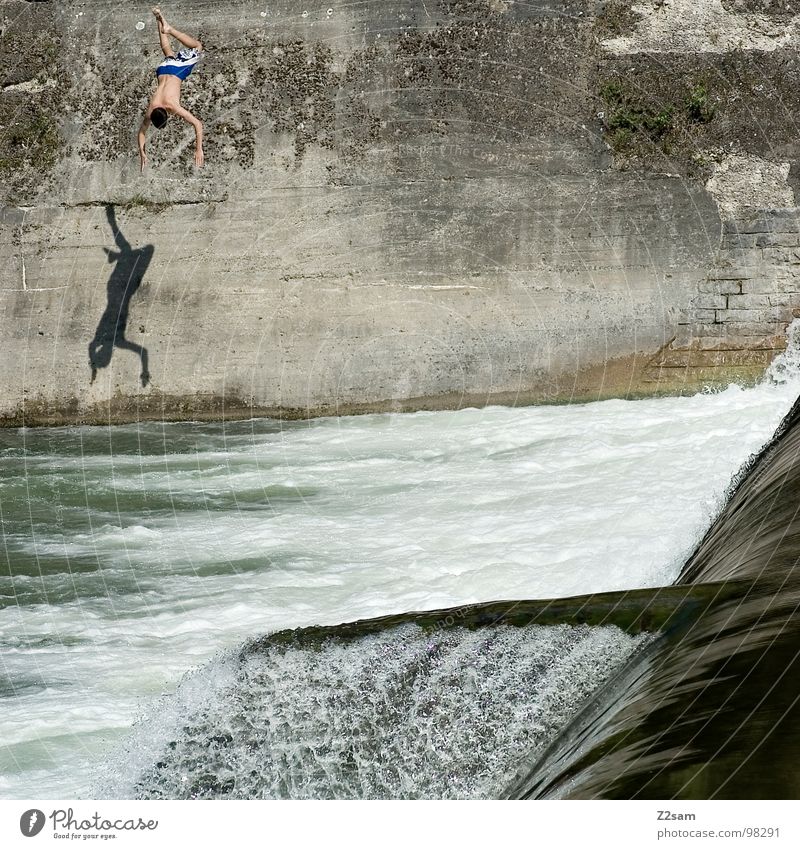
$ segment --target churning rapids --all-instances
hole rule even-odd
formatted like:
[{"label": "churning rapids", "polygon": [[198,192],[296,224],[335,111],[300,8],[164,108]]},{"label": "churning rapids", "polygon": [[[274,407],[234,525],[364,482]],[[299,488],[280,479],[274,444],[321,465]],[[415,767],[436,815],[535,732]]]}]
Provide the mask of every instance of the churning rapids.
[{"label": "churning rapids", "polygon": [[768,440],[800,391],[795,353],[790,350],[758,387],[678,398],[568,406],[368,416],[297,423],[167,424],[0,432],[0,711],[0,797],[63,798],[102,795],[271,797],[490,796],[500,793],[518,761],[543,749],[609,675],[651,639],[609,626],[497,626],[489,634],[455,626],[434,636],[411,623],[351,640],[334,639],[241,648],[242,642],[282,629],[501,599],[537,599],[671,584],[724,502],[726,489],[742,464]]}]

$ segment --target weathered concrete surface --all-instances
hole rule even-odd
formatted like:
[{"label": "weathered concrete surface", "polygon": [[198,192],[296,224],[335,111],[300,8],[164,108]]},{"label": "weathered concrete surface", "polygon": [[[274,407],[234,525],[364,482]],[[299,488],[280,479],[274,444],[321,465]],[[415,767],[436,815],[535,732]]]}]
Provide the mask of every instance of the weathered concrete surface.
[{"label": "weathered concrete surface", "polygon": [[[748,62],[730,55],[615,55],[606,45],[658,10],[582,0],[357,3],[340,6],[285,0],[276,3],[180,1],[165,10],[177,27],[200,34],[208,54],[184,87],[184,103],[206,122],[206,169],[192,168],[192,132],[176,122],[149,140],[150,170],[140,176],[134,138],[160,53],[150,12],[109,0],[34,3],[0,0],[0,193],[0,362],[3,368],[0,420],[6,424],[279,414],[296,416],[376,410],[578,399],[672,392],[756,377],[785,342],[785,327],[800,303],[793,270],[795,145],[786,108],[761,109],[780,146],[773,149],[742,118],[761,95],[748,89],[736,99],[705,86],[714,109],[696,105],[699,68],[707,80],[718,63]],[[601,94],[610,79],[644,89],[659,73],[665,90],[682,85],[691,101],[656,139],[647,120],[620,137]],[[763,212],[764,193],[731,211],[705,183],[724,172],[719,126],[764,173],[778,176],[779,214]],[[775,86],[797,60],[791,46],[770,51]],[[617,88],[616,110],[630,108],[630,92]],[[772,231],[783,234],[770,245],[750,236]]]}]

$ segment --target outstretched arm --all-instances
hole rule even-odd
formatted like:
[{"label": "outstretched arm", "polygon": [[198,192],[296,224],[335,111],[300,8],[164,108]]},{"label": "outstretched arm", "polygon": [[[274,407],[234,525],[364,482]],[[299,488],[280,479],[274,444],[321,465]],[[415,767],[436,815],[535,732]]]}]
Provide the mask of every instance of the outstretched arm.
[{"label": "outstretched arm", "polygon": [[140,157],[140,161],[141,171],[143,172],[147,162],[147,158],[145,152],[145,143],[147,130],[151,122],[148,114],[146,114],[139,129],[137,138]]},{"label": "outstretched arm", "polygon": [[106,204],[106,216],[114,237],[115,243],[119,249],[120,253],[113,252],[104,248],[108,256],[108,262],[115,262],[124,254],[131,252],[131,246],[122,233],[117,222],[115,208],[113,204]]},{"label": "outstretched arm", "polygon": [[196,140],[195,163],[198,167],[202,167],[204,163],[204,158],[202,146],[203,138],[203,126],[202,122],[186,109],[180,106],[171,108],[173,112],[195,128]]}]

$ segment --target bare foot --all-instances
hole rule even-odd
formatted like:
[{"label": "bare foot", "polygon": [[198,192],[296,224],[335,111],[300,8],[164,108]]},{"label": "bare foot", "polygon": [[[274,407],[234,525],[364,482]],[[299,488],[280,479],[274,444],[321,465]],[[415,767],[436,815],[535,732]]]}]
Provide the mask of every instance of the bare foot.
[{"label": "bare foot", "polygon": [[152,11],[158,23],[160,31],[165,34],[169,35],[171,31],[170,27],[167,23],[159,7],[153,7]]}]

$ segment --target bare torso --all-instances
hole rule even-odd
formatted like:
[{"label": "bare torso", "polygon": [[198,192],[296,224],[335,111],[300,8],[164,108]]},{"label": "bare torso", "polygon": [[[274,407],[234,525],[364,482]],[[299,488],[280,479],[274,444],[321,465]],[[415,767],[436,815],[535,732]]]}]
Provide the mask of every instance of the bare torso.
[{"label": "bare torso", "polygon": [[156,91],[152,95],[148,109],[149,112],[158,107],[162,107],[171,112],[180,106],[181,80],[176,76],[168,74],[163,74],[158,78],[158,83]]}]

